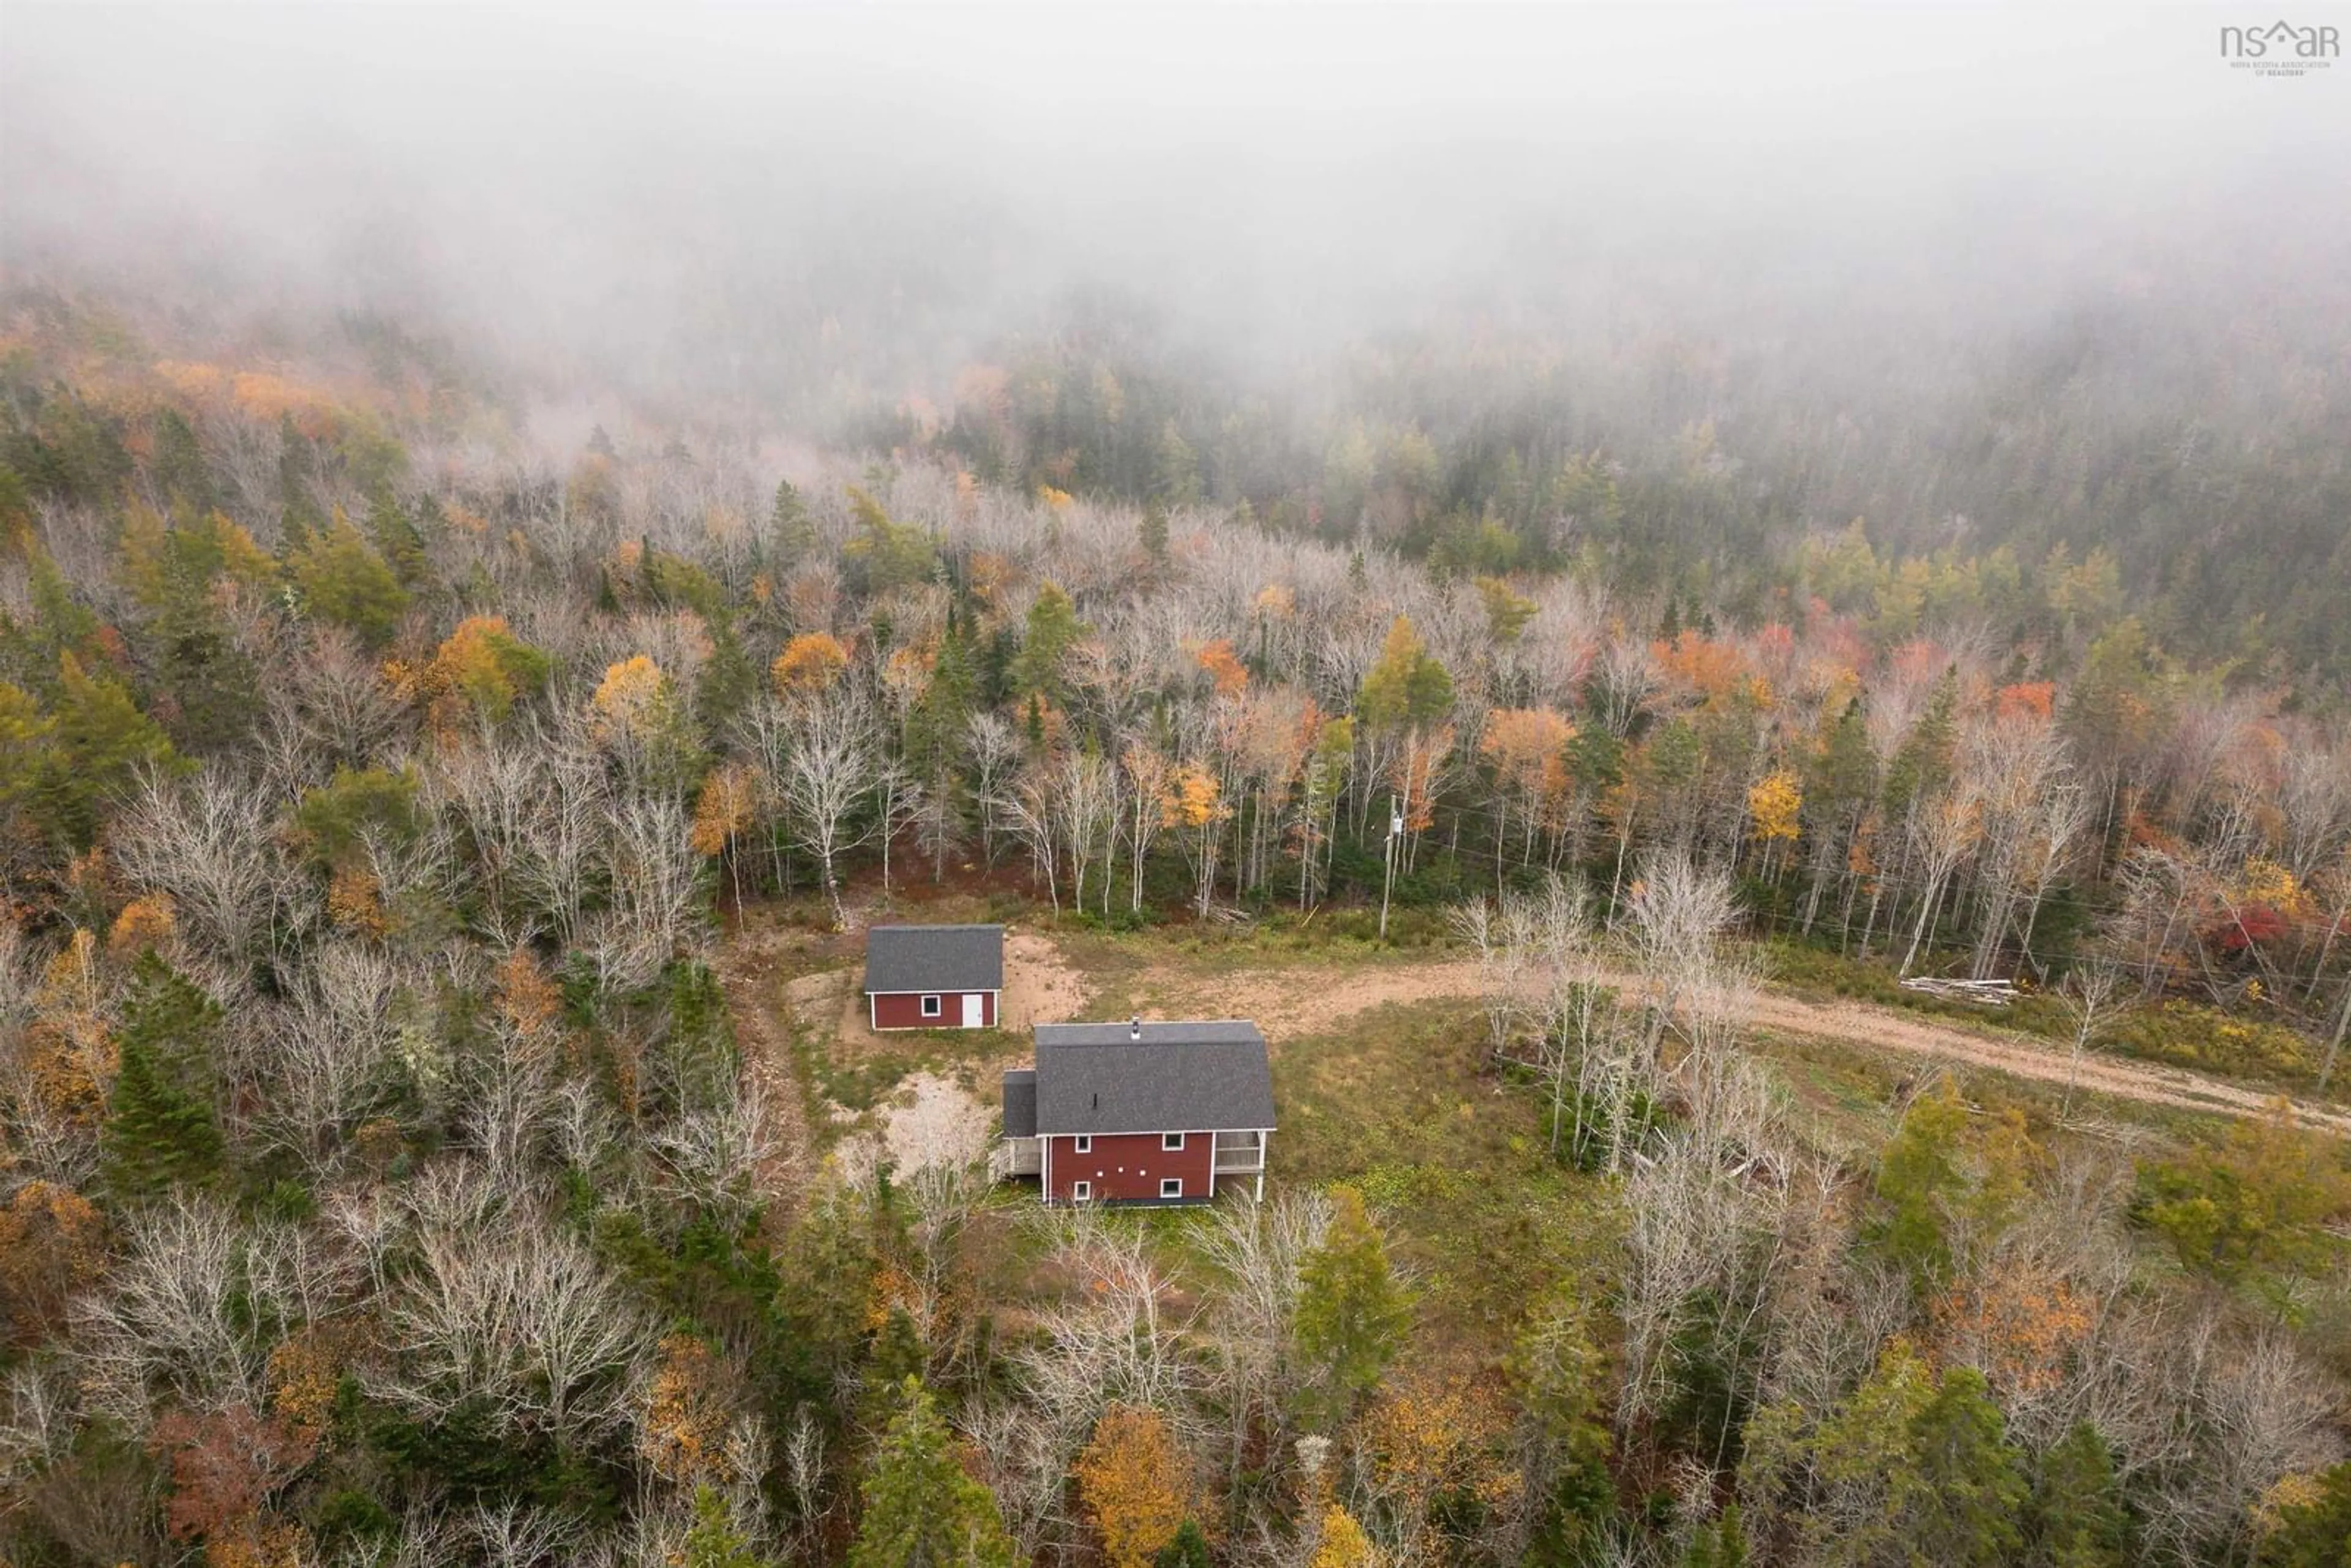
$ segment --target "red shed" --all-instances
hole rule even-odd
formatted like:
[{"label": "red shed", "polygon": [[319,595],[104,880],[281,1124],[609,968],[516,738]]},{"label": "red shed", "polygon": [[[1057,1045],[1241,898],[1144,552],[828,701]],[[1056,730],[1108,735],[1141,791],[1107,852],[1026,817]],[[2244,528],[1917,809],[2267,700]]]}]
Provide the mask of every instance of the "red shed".
[{"label": "red shed", "polygon": [[997,1024],[1003,981],[1003,927],[993,925],[876,926],[869,932],[864,987],[874,1030],[994,1028]]}]

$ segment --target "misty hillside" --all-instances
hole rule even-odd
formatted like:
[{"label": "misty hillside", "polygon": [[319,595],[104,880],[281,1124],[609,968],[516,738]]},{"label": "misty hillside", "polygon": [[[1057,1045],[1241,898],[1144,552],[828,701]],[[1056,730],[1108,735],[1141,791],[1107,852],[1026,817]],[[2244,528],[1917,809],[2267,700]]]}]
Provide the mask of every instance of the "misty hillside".
[{"label": "misty hillside", "polygon": [[2351,1545],[2351,209],[2326,196],[2351,138],[2339,69],[2262,74],[2198,8],[107,7],[15,4],[0,13],[0,1568],[2318,1568]]}]

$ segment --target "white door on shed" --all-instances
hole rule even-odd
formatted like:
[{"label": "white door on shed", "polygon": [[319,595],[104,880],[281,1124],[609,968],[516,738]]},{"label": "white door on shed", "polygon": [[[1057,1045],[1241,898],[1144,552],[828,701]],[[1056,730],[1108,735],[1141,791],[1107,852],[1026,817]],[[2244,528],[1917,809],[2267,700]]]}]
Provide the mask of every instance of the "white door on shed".
[{"label": "white door on shed", "polygon": [[965,993],[962,998],[962,1028],[977,1028],[983,1025],[984,993]]}]

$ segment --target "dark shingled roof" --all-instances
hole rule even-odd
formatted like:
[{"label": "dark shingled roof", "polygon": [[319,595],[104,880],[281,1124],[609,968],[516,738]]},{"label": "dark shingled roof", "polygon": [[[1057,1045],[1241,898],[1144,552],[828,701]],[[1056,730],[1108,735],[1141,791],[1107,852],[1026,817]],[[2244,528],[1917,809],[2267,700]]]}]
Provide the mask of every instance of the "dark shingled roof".
[{"label": "dark shingled roof", "polygon": [[869,930],[864,989],[870,993],[925,993],[1001,990],[1003,984],[1003,927],[997,925],[880,925]]},{"label": "dark shingled roof", "polygon": [[1023,1138],[1037,1136],[1037,1072],[1032,1069],[1007,1070],[1002,1077],[1004,1136]]},{"label": "dark shingled roof", "polygon": [[1036,1130],[1042,1134],[1273,1128],[1275,1116],[1266,1040],[1254,1024],[1244,1020],[1144,1023],[1137,1040],[1129,1022],[1038,1025],[1036,1038]]}]

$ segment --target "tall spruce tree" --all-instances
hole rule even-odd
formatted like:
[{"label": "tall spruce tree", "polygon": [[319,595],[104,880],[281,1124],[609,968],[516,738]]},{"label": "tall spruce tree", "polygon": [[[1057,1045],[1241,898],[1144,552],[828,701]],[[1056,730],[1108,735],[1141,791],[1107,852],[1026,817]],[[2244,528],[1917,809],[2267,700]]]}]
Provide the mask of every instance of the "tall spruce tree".
[{"label": "tall spruce tree", "polygon": [[212,1110],[212,1040],[221,1012],[209,997],[150,950],[136,963],[119,1040],[120,1065],[101,1139],[101,1160],[109,1187],[119,1200],[149,1198],[176,1185],[202,1185],[219,1170],[223,1143]]},{"label": "tall spruce tree", "polygon": [[1402,1343],[1411,1312],[1408,1296],[1392,1270],[1383,1237],[1354,1188],[1341,1186],[1334,1191],[1334,1215],[1322,1242],[1305,1259],[1301,1270],[1296,1330],[1301,1353],[1320,1375],[1320,1385],[1310,1397],[1310,1415],[1333,1426],[1343,1420],[1359,1398],[1375,1385]]},{"label": "tall spruce tree", "polygon": [[962,1469],[954,1453],[952,1433],[939,1416],[933,1397],[915,1377],[903,1383],[901,1406],[870,1463],[862,1490],[862,1517],[848,1559],[849,1568],[1011,1568],[1015,1552],[993,1496]]}]

